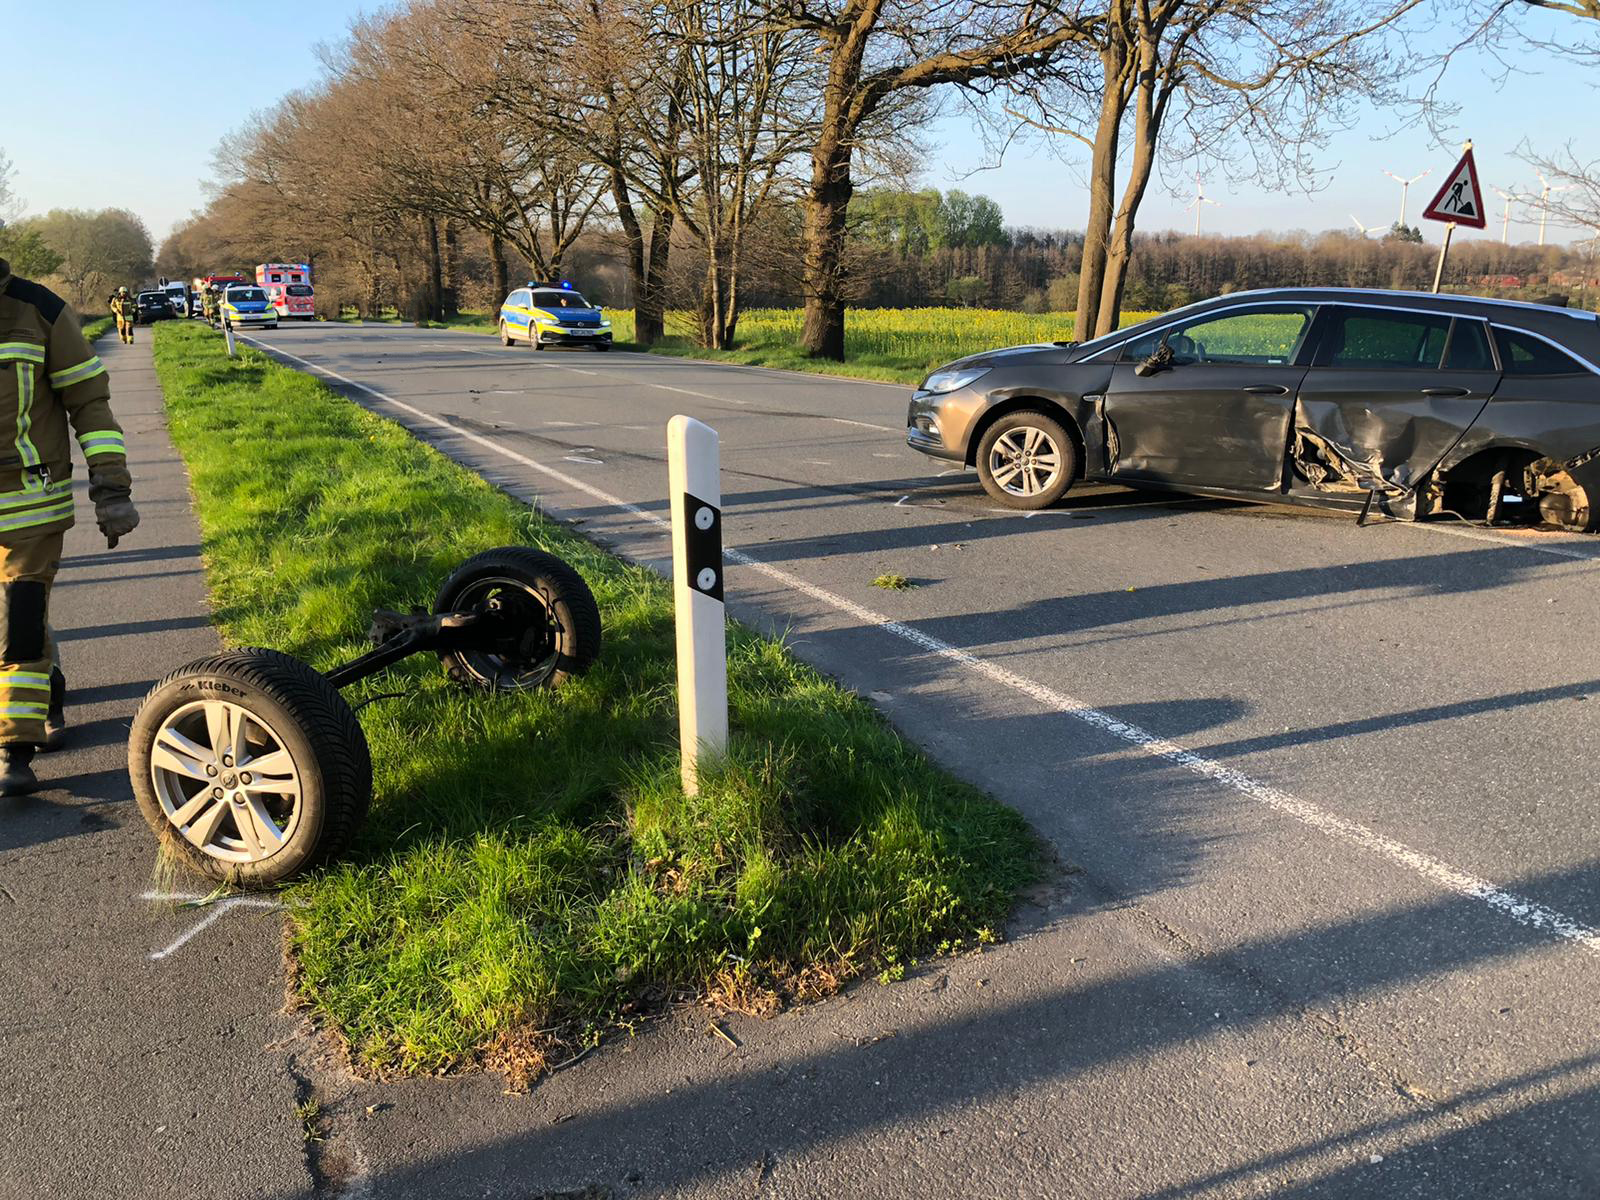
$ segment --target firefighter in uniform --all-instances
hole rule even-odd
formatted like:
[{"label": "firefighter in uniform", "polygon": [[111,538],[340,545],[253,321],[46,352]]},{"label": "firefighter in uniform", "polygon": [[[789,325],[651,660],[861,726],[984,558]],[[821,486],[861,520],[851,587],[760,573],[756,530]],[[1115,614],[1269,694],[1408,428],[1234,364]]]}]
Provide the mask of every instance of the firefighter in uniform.
[{"label": "firefighter in uniform", "polygon": [[65,684],[48,623],[48,595],[59,564],[65,531],[73,524],[71,444],[74,436],[88,465],[89,493],[100,529],[111,548],[138,526],[121,429],[111,414],[107,370],[84,339],[75,313],[47,288],[11,275],[9,264],[0,257],[0,561],[0,795],[19,795],[38,786],[31,762],[37,747],[54,748],[64,725]]},{"label": "firefighter in uniform", "polygon": [[202,305],[203,316],[207,323],[215,326],[219,313],[218,293],[213,285],[206,285],[203,292]]},{"label": "firefighter in uniform", "polygon": [[127,344],[132,344],[134,340],[134,329],[137,312],[137,303],[125,285],[118,288],[111,298],[111,309],[116,321],[117,329],[122,341]]}]

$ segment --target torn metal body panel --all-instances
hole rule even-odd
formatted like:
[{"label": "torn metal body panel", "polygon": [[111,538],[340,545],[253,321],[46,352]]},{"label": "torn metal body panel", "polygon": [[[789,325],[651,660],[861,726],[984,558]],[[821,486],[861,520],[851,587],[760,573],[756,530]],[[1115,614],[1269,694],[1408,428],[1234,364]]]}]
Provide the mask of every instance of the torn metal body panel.
[{"label": "torn metal body panel", "polygon": [[[1593,313],[1468,297],[1337,289],[1281,289],[1209,300],[1082,345],[1023,347],[970,357],[937,372],[911,398],[907,443],[926,453],[975,465],[992,495],[977,449],[998,417],[1033,410],[1062,424],[1077,442],[1076,477],[1258,500],[1288,501],[1416,520],[1447,513],[1479,520],[1542,522],[1570,529],[1592,529],[1600,520],[1600,325]],[[1037,507],[1028,497],[996,497],[1015,507]],[[940,381],[962,385],[940,393]]]}]

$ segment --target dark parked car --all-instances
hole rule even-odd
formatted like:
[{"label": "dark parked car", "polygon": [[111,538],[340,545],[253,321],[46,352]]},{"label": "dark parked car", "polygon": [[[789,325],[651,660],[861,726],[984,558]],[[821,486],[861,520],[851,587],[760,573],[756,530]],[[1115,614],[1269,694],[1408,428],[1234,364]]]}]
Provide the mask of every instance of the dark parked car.
[{"label": "dark parked car", "polygon": [[908,444],[925,453],[975,466],[988,494],[1011,508],[1040,509],[1054,503],[1080,478],[1249,499],[1298,502],[1418,520],[1436,514],[1594,530],[1600,518],[1600,317],[1585,311],[1472,297],[1343,289],[1277,289],[1228,294],[1087,342],[1010,348],[967,357],[931,374],[913,395],[908,415]]},{"label": "dark parked car", "polygon": [[138,292],[136,299],[137,314],[135,320],[140,324],[148,324],[173,317],[169,296],[163,291],[150,290]]}]

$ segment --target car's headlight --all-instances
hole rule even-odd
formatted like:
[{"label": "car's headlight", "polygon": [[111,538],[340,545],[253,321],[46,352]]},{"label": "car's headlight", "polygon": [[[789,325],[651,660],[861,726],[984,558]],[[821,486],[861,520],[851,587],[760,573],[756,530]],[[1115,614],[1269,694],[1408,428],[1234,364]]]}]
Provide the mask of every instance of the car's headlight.
[{"label": "car's headlight", "polygon": [[949,393],[968,386],[989,372],[989,367],[975,367],[938,371],[927,377],[919,390],[936,394]]},{"label": "car's headlight", "polygon": [[612,321],[608,319],[603,319],[600,323],[600,328],[612,328]]}]

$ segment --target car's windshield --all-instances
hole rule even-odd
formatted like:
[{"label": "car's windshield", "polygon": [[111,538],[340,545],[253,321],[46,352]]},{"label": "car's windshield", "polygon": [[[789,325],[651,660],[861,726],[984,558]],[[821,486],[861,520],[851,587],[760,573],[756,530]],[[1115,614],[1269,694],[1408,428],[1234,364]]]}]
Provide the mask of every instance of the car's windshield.
[{"label": "car's windshield", "polygon": [[232,302],[245,302],[264,301],[267,297],[261,288],[230,288],[227,292],[227,299]]},{"label": "car's windshield", "polygon": [[313,290],[311,286],[302,284],[296,285],[289,285],[286,290],[288,296],[304,297],[313,295]]},{"label": "car's windshield", "polygon": [[570,290],[541,290],[533,293],[532,306],[545,309],[560,308],[575,308],[586,309],[591,307],[581,294]]}]

